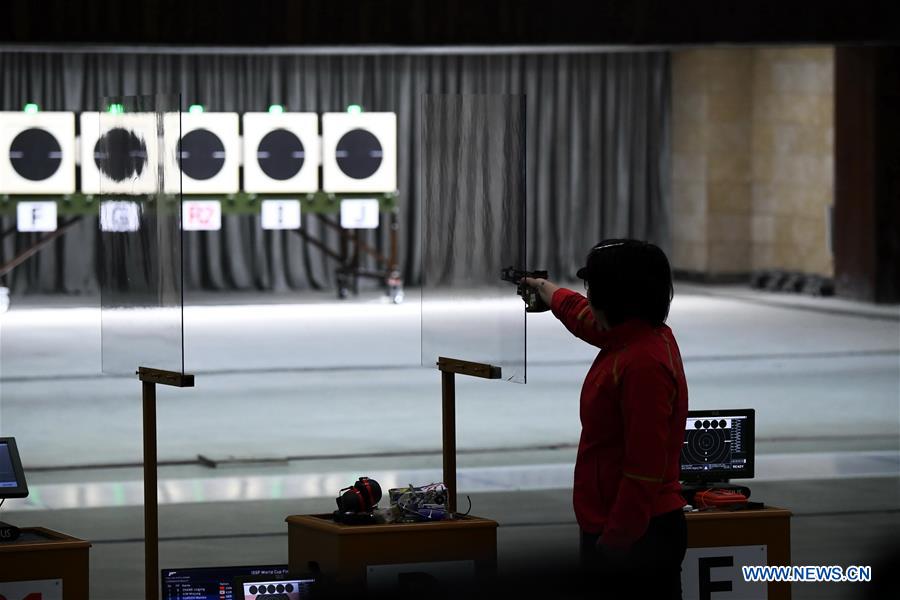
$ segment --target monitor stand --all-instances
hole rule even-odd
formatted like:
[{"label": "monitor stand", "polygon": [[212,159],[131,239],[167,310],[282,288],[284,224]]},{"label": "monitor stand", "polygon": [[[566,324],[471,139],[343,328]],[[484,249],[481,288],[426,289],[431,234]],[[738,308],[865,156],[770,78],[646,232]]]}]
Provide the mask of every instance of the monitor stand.
[{"label": "monitor stand", "polygon": [[689,504],[693,504],[692,500],[696,492],[713,489],[724,489],[737,491],[743,493],[748,499],[750,496],[750,488],[744,485],[732,484],[727,478],[722,480],[708,481],[688,481],[682,482],[682,489],[681,494],[687,500]]},{"label": "monitor stand", "polygon": [[698,490],[715,489],[728,488],[732,487],[729,479],[723,479],[719,480],[700,481],[694,480],[681,481],[682,490],[690,490],[694,491]]}]

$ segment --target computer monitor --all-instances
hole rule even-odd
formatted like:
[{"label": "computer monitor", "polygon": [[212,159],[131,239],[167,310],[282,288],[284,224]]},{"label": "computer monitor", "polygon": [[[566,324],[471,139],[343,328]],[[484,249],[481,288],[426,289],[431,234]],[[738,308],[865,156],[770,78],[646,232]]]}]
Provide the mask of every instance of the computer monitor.
[{"label": "computer monitor", "polygon": [[0,438],[0,499],[13,498],[24,498],[28,496],[27,484],[14,437],[10,437]]},{"label": "computer monitor", "polygon": [[244,566],[168,569],[162,570],[162,600],[244,600],[243,590],[235,586],[235,582],[251,578],[264,578],[268,581],[284,580],[288,578],[288,565],[259,565],[257,566]]},{"label": "computer monitor", "polygon": [[685,437],[681,453],[681,479],[686,482],[705,483],[723,482],[732,479],[748,479],[754,476],[755,409],[689,411],[685,428]]}]

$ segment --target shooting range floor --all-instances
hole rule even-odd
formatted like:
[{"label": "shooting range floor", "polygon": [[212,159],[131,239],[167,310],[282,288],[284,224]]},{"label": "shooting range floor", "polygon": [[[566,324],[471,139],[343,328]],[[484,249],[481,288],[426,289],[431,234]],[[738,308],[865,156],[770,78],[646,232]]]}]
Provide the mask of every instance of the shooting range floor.
[{"label": "shooting range floor", "polygon": [[[394,306],[373,295],[339,303],[326,294],[191,296],[184,313],[186,369],[198,375],[196,389],[159,388],[159,434],[162,567],[286,562],[285,514],[331,511],[333,494],[363,473],[380,477],[384,486],[427,483],[440,476],[440,380],[437,371],[420,367],[420,312],[417,292],[411,291],[405,304]],[[754,407],[757,411],[757,480],[752,485],[754,498],[793,509],[794,564],[870,564],[882,541],[900,533],[900,310],[838,300],[802,298],[729,287],[678,285],[670,319],[684,356],[693,409]],[[92,540],[92,599],[138,599],[142,587],[140,385],[132,376],[100,376],[100,316],[96,306],[75,306],[71,299],[15,297],[10,311],[0,317],[0,434],[16,436],[33,491],[29,500],[6,502],[2,519],[21,525],[44,525]],[[595,350],[570,336],[549,313],[528,316],[528,385],[457,378],[457,418],[461,491],[471,493],[474,513],[499,519],[501,569],[541,547],[564,559],[577,551],[569,485],[578,435],[577,401],[581,383]],[[853,598],[861,590],[845,584],[794,586],[794,598]]]}]

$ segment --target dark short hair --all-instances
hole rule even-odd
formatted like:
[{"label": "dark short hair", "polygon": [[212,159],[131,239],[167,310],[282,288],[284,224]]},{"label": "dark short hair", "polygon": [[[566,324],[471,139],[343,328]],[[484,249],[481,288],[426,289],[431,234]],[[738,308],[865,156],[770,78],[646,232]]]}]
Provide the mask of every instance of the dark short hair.
[{"label": "dark short hair", "polygon": [[654,326],[662,325],[666,321],[674,292],[669,262],[664,252],[657,246],[651,243],[632,239],[607,239],[593,247],[588,255],[585,267],[579,270],[578,276],[587,282],[589,303],[602,312],[612,327],[633,318],[643,319]]}]

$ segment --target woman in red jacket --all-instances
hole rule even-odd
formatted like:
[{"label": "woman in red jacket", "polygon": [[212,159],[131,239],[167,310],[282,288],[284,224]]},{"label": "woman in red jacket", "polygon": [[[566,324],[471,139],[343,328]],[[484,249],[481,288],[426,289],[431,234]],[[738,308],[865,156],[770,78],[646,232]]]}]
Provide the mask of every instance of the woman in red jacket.
[{"label": "woman in red jacket", "polygon": [[585,281],[587,297],[542,279],[526,279],[526,283],[537,289],[569,332],[600,349],[583,383],[580,400],[581,435],[574,474],[574,508],[581,531],[583,562],[590,572],[602,575],[596,583],[608,596],[658,599],[681,598],[680,570],[686,547],[686,528],[679,482],[680,456],[688,407],[688,394],[680,353],[672,332],[665,323],[673,293],[670,267],[663,250],[652,244],[635,240],[605,240],[592,249],[577,276]]}]

